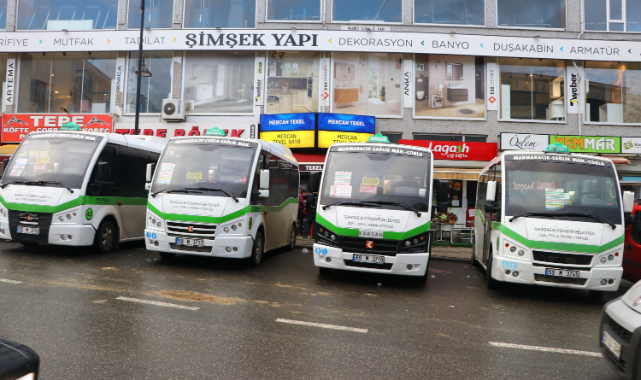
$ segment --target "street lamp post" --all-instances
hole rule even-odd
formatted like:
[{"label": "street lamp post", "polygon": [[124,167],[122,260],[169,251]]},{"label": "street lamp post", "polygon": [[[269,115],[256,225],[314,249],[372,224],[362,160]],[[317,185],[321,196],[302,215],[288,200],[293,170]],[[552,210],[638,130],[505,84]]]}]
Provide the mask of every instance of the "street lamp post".
[{"label": "street lamp post", "polygon": [[137,89],[136,102],[135,125],[134,134],[137,135],[139,134],[139,125],[140,103],[140,99],[141,85],[142,77],[151,77],[152,75],[146,67],[146,61],[143,67],[143,42],[144,22],[145,0],[141,0],[141,16],[140,35],[138,57],[138,70],[136,71],[137,77]]}]

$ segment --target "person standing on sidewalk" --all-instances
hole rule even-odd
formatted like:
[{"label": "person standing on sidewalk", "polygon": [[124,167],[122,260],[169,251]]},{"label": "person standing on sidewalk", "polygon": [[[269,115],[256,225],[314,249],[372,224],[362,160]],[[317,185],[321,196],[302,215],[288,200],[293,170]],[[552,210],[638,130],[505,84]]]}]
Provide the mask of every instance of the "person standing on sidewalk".
[{"label": "person standing on sidewalk", "polygon": [[311,238],[313,237],[313,230],[315,220],[317,205],[317,194],[309,192],[307,196],[306,209],[307,215],[303,229],[303,236]]},{"label": "person standing on sidewalk", "polygon": [[298,204],[298,223],[297,227],[299,236],[302,236],[302,230],[304,223],[304,206],[305,208],[304,199],[304,194],[303,189],[299,189]]}]

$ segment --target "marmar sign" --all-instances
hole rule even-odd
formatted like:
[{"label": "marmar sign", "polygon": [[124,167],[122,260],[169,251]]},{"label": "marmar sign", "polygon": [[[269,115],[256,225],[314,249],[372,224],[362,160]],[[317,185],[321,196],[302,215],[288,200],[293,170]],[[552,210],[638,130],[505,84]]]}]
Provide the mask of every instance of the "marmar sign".
[{"label": "marmar sign", "polygon": [[[641,41],[612,41],[573,39],[526,38],[479,35],[391,32],[337,31],[321,30],[313,31],[227,29],[179,30],[150,30],[144,32],[143,45],[150,50],[268,50],[301,51],[343,51],[412,53],[556,59],[606,61],[638,61],[641,53]],[[95,51],[138,51],[138,31],[88,32],[84,31],[35,33],[31,32],[4,33],[0,40],[0,52]]]}]

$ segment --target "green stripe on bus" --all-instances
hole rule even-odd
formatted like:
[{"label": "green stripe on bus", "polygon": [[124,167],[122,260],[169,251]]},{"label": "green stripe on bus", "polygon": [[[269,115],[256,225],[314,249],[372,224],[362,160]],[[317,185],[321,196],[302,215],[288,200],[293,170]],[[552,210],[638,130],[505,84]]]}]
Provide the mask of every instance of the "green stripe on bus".
[{"label": "green stripe on bus", "polygon": [[124,197],[102,196],[80,196],[73,200],[55,206],[7,202],[1,195],[0,197],[0,203],[9,210],[25,212],[50,213],[56,213],[75,207],[83,205],[117,205],[119,201],[124,205],[145,205],[147,202],[147,198],[141,197]]},{"label": "green stripe on bus", "polygon": [[295,198],[289,198],[279,206],[267,206],[255,205],[249,206],[224,216],[218,217],[190,215],[163,213],[160,211],[149,202],[146,204],[149,210],[164,220],[169,220],[187,222],[214,223],[218,224],[226,222],[240,217],[250,212],[261,212],[265,211],[270,212],[279,212],[285,208],[288,204],[297,204],[298,200]]},{"label": "green stripe on bus", "polygon": [[480,209],[476,209],[476,216],[477,216],[481,219],[481,223],[485,223],[485,217],[483,213]]},{"label": "green stripe on bus", "polygon": [[[426,232],[430,229],[430,220],[427,223],[405,232],[383,231],[383,238],[393,240],[402,240]],[[339,227],[334,225],[321,216],[318,212],[316,215],[316,221],[317,223],[334,232],[341,236],[358,237],[359,235],[359,229],[355,229]]]},{"label": "green stripe on bus", "polygon": [[603,252],[613,248],[624,243],[624,236],[621,236],[603,245],[598,246],[594,245],[580,244],[570,243],[550,242],[530,240],[524,237],[505,226],[506,225],[501,224],[500,231],[508,237],[530,248],[535,249],[556,250],[574,252],[595,253],[595,254]]}]

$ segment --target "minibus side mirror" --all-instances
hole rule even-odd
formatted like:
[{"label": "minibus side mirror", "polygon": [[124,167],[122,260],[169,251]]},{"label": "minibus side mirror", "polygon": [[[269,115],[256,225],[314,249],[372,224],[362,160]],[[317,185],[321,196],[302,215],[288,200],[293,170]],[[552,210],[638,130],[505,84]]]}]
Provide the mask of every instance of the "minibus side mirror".
[{"label": "minibus side mirror", "polygon": [[270,191],[268,190],[262,189],[258,191],[258,197],[263,198],[269,198],[270,194]]},{"label": "minibus side mirror", "polygon": [[623,210],[625,214],[631,214],[633,210],[634,204],[634,193],[629,191],[624,191],[623,194]]},{"label": "minibus side mirror", "polygon": [[98,163],[98,181],[101,182],[107,182],[109,179],[108,171],[108,167],[109,163],[107,162],[102,162]]},{"label": "minibus side mirror", "polygon": [[320,183],[322,175],[322,172],[312,172],[314,173],[310,173],[308,185],[308,190],[312,192],[318,192],[320,188]]},{"label": "minibus side mirror", "polygon": [[494,202],[496,199],[497,181],[488,181],[487,186],[486,198],[486,202]]},{"label": "minibus side mirror", "polygon": [[3,162],[3,173],[4,173],[9,165],[10,160],[8,159],[4,159]]},{"label": "minibus side mirror", "polygon": [[262,190],[267,190],[269,189],[270,175],[270,171],[268,170],[260,170],[259,185],[259,189]]},{"label": "minibus side mirror", "polygon": [[148,163],[146,169],[146,182],[149,183],[152,181],[153,176],[155,168],[156,163]]},{"label": "minibus side mirror", "polygon": [[497,211],[497,207],[492,203],[486,203],[485,208],[485,212],[490,213],[496,213]]},{"label": "minibus side mirror", "polygon": [[0,338],[0,379],[38,379],[40,359],[37,353],[31,349],[21,344],[4,338]]},{"label": "minibus side mirror", "polygon": [[634,215],[630,214],[626,214],[624,215],[624,219],[625,227],[626,229],[634,224],[637,218],[637,215],[641,214],[641,213],[638,213]]},{"label": "minibus side mirror", "polygon": [[448,206],[449,180],[437,180],[437,211],[441,213],[447,212]]}]

